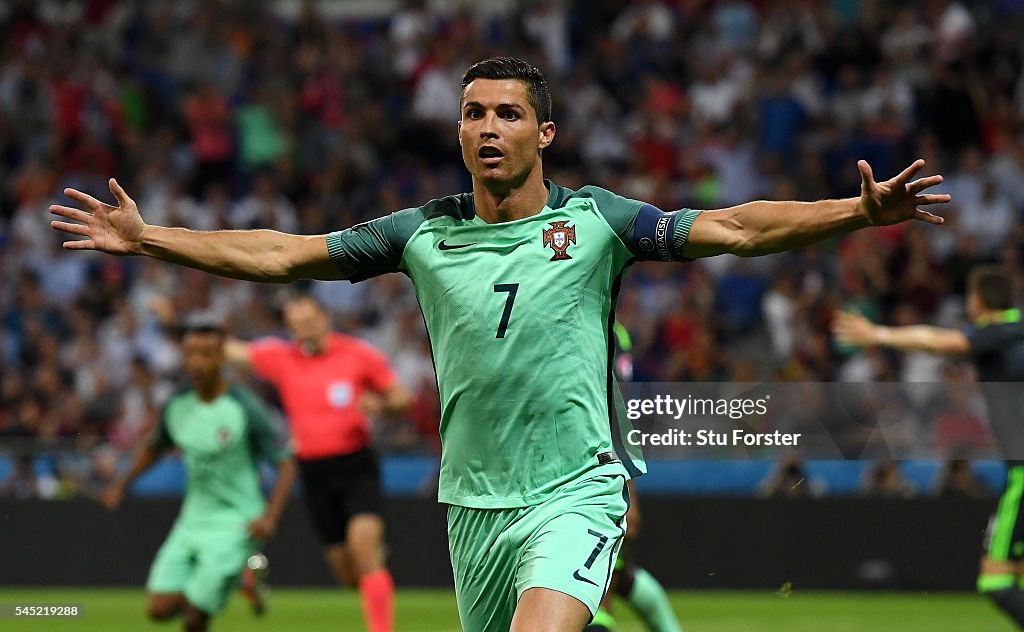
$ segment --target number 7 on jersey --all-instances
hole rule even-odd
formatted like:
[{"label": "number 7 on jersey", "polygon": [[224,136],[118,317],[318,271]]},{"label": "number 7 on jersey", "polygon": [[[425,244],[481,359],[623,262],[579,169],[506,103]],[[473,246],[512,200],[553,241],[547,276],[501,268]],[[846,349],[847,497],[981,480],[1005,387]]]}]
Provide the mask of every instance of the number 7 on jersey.
[{"label": "number 7 on jersey", "polygon": [[496,334],[496,339],[501,339],[505,337],[511,314],[519,285],[518,283],[507,283],[503,284],[494,284],[494,292],[498,293],[503,292],[507,292],[508,294]]}]

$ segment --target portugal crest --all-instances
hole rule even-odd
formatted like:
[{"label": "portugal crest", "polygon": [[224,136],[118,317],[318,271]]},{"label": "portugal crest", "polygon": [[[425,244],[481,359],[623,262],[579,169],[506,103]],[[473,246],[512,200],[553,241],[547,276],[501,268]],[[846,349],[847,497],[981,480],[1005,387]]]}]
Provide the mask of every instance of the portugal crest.
[{"label": "portugal crest", "polygon": [[230,444],[232,436],[229,428],[223,426],[218,429],[217,436],[217,440],[219,445],[222,449],[227,448]]},{"label": "portugal crest", "polygon": [[549,261],[554,261],[571,259],[572,257],[566,253],[569,246],[576,243],[576,234],[574,226],[570,227],[566,226],[567,221],[559,221],[555,222],[550,222],[551,228],[543,230],[543,245],[547,247],[551,247],[555,253]]}]

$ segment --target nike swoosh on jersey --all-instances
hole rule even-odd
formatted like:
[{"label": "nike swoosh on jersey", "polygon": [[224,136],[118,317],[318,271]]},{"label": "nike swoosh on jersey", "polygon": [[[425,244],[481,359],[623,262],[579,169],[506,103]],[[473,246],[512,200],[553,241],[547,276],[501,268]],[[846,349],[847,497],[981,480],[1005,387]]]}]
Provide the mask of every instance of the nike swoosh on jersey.
[{"label": "nike swoosh on jersey", "polygon": [[590,584],[594,586],[598,586],[596,583],[584,577],[579,574],[578,568],[573,574],[573,578],[580,581]]},{"label": "nike swoosh on jersey", "polygon": [[438,249],[443,251],[448,250],[459,249],[471,246],[476,245],[476,242],[466,244],[450,245],[446,243],[446,240],[443,240],[438,243]]}]

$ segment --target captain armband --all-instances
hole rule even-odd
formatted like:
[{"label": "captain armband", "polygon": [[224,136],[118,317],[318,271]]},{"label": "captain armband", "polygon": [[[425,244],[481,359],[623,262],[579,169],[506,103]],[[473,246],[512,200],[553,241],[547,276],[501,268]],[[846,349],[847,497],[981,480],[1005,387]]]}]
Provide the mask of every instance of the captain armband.
[{"label": "captain armband", "polygon": [[691,227],[701,211],[686,209],[673,212],[666,212],[646,203],[638,211],[633,234],[634,250],[640,260],[661,261],[686,261],[683,250],[688,238]]}]

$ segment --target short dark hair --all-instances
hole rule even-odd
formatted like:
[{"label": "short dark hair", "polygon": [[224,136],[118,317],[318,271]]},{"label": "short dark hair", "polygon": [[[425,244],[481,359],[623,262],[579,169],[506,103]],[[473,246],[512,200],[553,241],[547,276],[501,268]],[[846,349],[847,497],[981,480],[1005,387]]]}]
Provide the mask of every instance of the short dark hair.
[{"label": "short dark hair", "polygon": [[526,84],[528,101],[535,111],[539,123],[551,121],[552,105],[549,85],[543,73],[536,67],[521,59],[512,57],[495,57],[480,61],[472,65],[465,73],[462,80],[462,96],[464,96],[466,87],[476,79],[504,80],[509,79],[518,80]]},{"label": "short dark hair", "polygon": [[212,334],[225,339],[227,334],[224,324],[221,319],[206,313],[197,313],[188,316],[179,326],[179,335],[181,339],[190,334]]},{"label": "short dark hair", "polygon": [[1014,279],[1008,271],[998,266],[982,266],[972,270],[968,278],[968,290],[977,295],[985,308],[991,310],[1005,310],[1014,307]]},{"label": "short dark hair", "polygon": [[283,301],[282,308],[295,304],[305,302],[313,305],[318,310],[326,314],[330,314],[327,306],[318,297],[311,293],[303,291],[291,294]]}]

